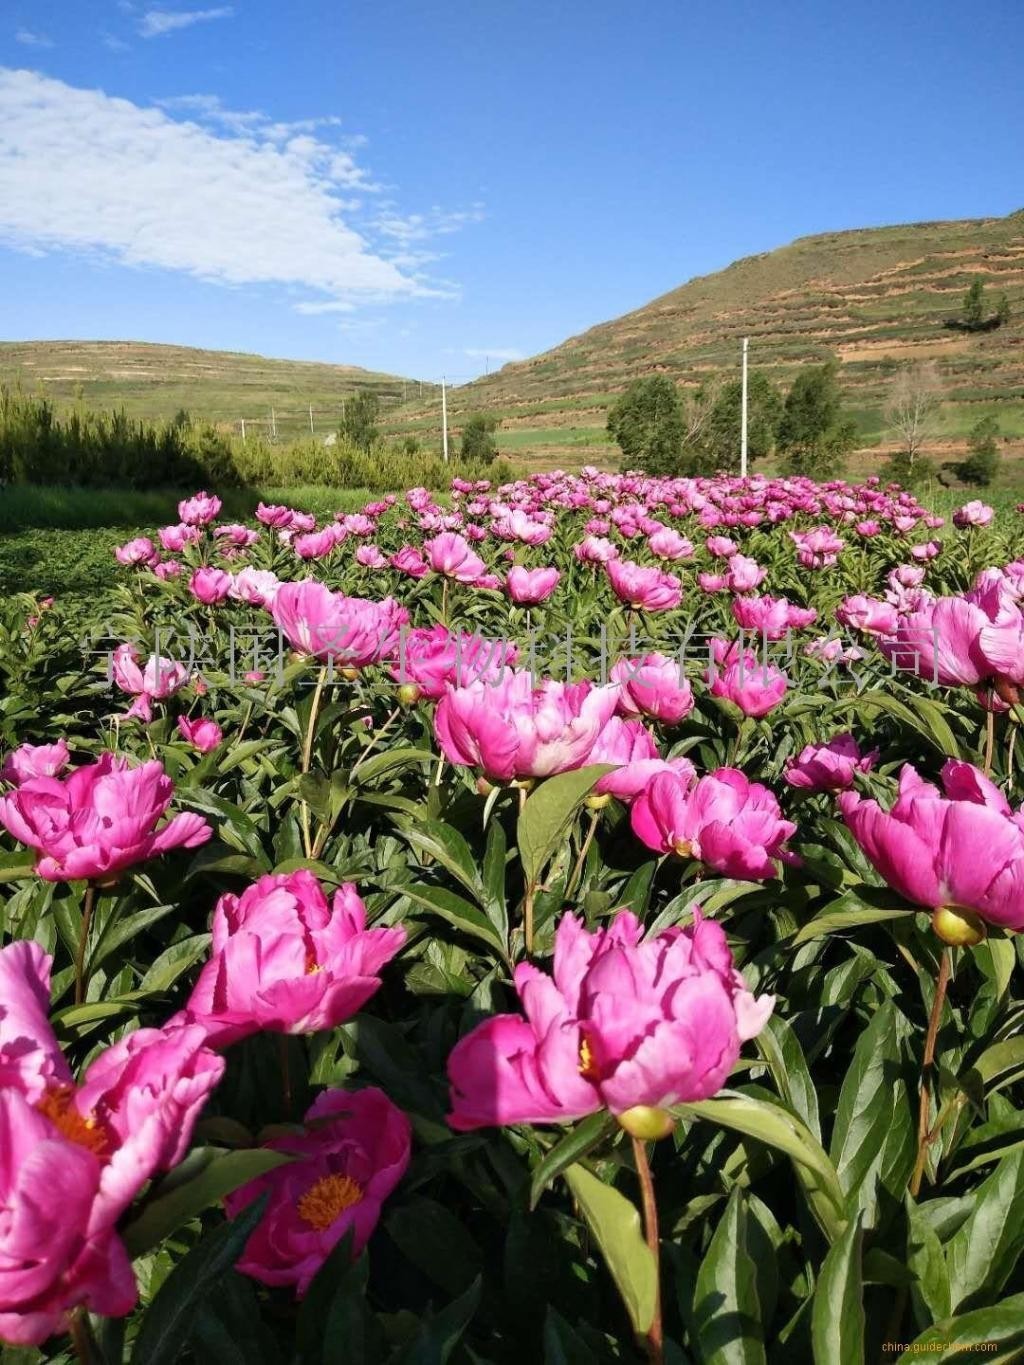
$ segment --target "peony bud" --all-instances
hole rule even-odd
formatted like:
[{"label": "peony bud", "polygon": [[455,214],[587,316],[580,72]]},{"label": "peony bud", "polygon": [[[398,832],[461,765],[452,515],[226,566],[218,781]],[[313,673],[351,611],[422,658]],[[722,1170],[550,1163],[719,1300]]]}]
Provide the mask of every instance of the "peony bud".
[{"label": "peony bud", "polygon": [[960,907],[943,906],[935,909],[932,915],[932,926],[936,934],[945,944],[955,947],[972,947],[984,941],[987,936],[987,930],[984,920],[971,910]]},{"label": "peony bud", "polygon": [[644,1141],[652,1141],[664,1138],[671,1134],[676,1124],[675,1118],[665,1109],[644,1105],[636,1105],[617,1115],[620,1126],[634,1138]]}]

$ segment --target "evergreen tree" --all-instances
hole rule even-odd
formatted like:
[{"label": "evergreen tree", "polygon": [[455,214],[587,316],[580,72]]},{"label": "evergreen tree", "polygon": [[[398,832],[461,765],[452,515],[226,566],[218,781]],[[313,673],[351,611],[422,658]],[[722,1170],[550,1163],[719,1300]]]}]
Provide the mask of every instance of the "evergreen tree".
[{"label": "evergreen tree", "polygon": [[996,439],[999,431],[998,420],[990,415],[979,420],[968,435],[968,458],[956,466],[956,472],[963,482],[980,486],[987,486],[992,482],[998,468],[999,454]]},{"label": "evergreen tree", "polygon": [[787,395],[778,428],[778,446],[783,455],[785,472],[816,477],[831,477],[841,469],[846,455],[856,442],[856,428],[854,422],[842,413],[842,400],[838,380],[838,363],[833,360],[825,364],[806,368],[799,373]]},{"label": "evergreen tree", "polygon": [[609,410],[606,430],[622,451],[622,468],[627,469],[641,469],[652,474],[674,474],[679,472],[685,431],[683,405],[674,383],[666,376],[656,375],[634,381]]},{"label": "evergreen tree", "polygon": [[467,462],[491,464],[498,454],[498,448],[493,434],[498,425],[497,418],[486,414],[476,413],[468,417],[462,429],[460,457]]},{"label": "evergreen tree", "polygon": [[365,390],[346,400],[343,418],[339,428],[339,435],[359,449],[366,451],[379,439],[379,433],[376,424],[379,414],[379,398],[373,391]]},{"label": "evergreen tree", "polygon": [[975,276],[964,297],[962,309],[963,325],[970,330],[976,330],[982,327],[984,323],[984,284],[979,276]]}]

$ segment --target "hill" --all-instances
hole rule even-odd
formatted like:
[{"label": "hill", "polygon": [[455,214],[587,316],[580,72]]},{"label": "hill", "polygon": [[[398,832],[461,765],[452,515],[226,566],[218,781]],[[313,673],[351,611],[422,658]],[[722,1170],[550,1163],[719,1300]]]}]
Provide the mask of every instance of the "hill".
[{"label": "hill", "polygon": [[[1004,217],[842,231],[800,238],[788,246],[737,261],[722,271],[694,279],[633,312],[597,326],[544,353],[451,391],[452,424],[469,411],[488,411],[502,418],[498,439],[502,452],[542,465],[585,459],[608,464],[618,455],[603,435],[607,407],[633,378],[655,372],[670,374],[682,389],[692,389],[714,372],[738,374],[741,337],[749,336],[751,362],[785,387],[800,365],[839,357],[843,389],[867,449],[887,440],[883,410],[896,373],[906,361],[934,360],[944,388],[935,446],[953,450],[981,415],[996,413],[1003,436],[1024,437],[1024,213]],[[978,275],[985,282],[990,310],[1004,291],[1012,308],[1011,322],[997,329],[967,334],[944,325],[958,314],[965,289]],[[434,433],[437,423],[436,405],[407,404],[392,415],[396,432]]]},{"label": "hill", "polygon": [[0,383],[19,383],[28,394],[43,393],[61,407],[80,399],[91,408],[125,408],[131,416],[153,420],[168,419],[184,407],[195,416],[230,425],[238,432],[243,418],[249,430],[268,431],[273,421],[281,438],[309,433],[311,405],[315,431],[321,435],[338,428],[344,399],[368,387],[379,394],[384,406],[400,403],[413,389],[426,395],[434,386],[350,366],[272,359],[249,354],[134,342],[76,341],[0,342]]}]

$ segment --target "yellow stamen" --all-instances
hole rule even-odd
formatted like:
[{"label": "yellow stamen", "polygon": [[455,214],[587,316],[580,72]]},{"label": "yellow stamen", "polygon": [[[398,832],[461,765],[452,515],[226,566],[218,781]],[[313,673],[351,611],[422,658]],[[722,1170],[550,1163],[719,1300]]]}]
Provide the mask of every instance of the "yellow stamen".
[{"label": "yellow stamen", "polygon": [[36,1104],[36,1109],[55,1126],[64,1138],[90,1151],[101,1160],[109,1156],[110,1135],[105,1126],[94,1114],[83,1115],[74,1107],[75,1087],[68,1085],[60,1085],[48,1090]]},{"label": "yellow stamen", "polygon": [[587,1039],[582,1037],[579,1047],[579,1074],[589,1081],[596,1081],[598,1077],[598,1070],[592,1050]]},{"label": "yellow stamen", "polygon": [[319,1231],[328,1229],[344,1211],[356,1204],[363,1198],[363,1191],[359,1184],[348,1175],[332,1174],[316,1181],[299,1199],[296,1206],[300,1218],[310,1226]]}]

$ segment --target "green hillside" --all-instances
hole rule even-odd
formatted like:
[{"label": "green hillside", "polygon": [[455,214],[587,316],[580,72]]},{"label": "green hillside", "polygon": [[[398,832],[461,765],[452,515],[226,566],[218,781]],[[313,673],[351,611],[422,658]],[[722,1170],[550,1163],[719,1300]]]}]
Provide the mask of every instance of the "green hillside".
[{"label": "green hillside", "polygon": [[[927,223],[819,234],[738,262],[719,272],[694,279],[633,312],[593,328],[544,353],[451,391],[452,425],[467,411],[489,411],[501,417],[500,448],[542,466],[588,458],[603,464],[618,454],[604,438],[606,408],[633,378],[654,372],[669,373],[683,390],[695,387],[710,374],[738,367],[741,337],[749,336],[751,361],[785,386],[800,365],[838,356],[843,387],[866,448],[887,441],[883,410],[896,373],[906,361],[934,361],[944,390],[933,445],[938,453],[953,450],[980,416],[995,411],[1004,436],[1024,437],[1024,213],[1001,218]],[[1012,308],[1011,322],[994,330],[967,334],[943,325],[958,314],[966,287],[980,274],[991,310],[1004,291]],[[437,425],[436,403],[404,405],[392,415],[395,431],[433,433]]]},{"label": "green hillside", "polygon": [[344,399],[368,387],[378,393],[385,409],[412,395],[427,394],[434,386],[350,366],[272,359],[249,354],[134,342],[76,341],[0,342],[0,382],[19,383],[28,394],[43,393],[62,406],[80,399],[90,408],[124,407],[132,416],[154,420],[169,419],[183,407],[198,417],[239,428],[243,418],[251,431],[266,433],[274,420],[280,438],[309,434],[311,405],[315,432],[322,435],[338,428]]}]

